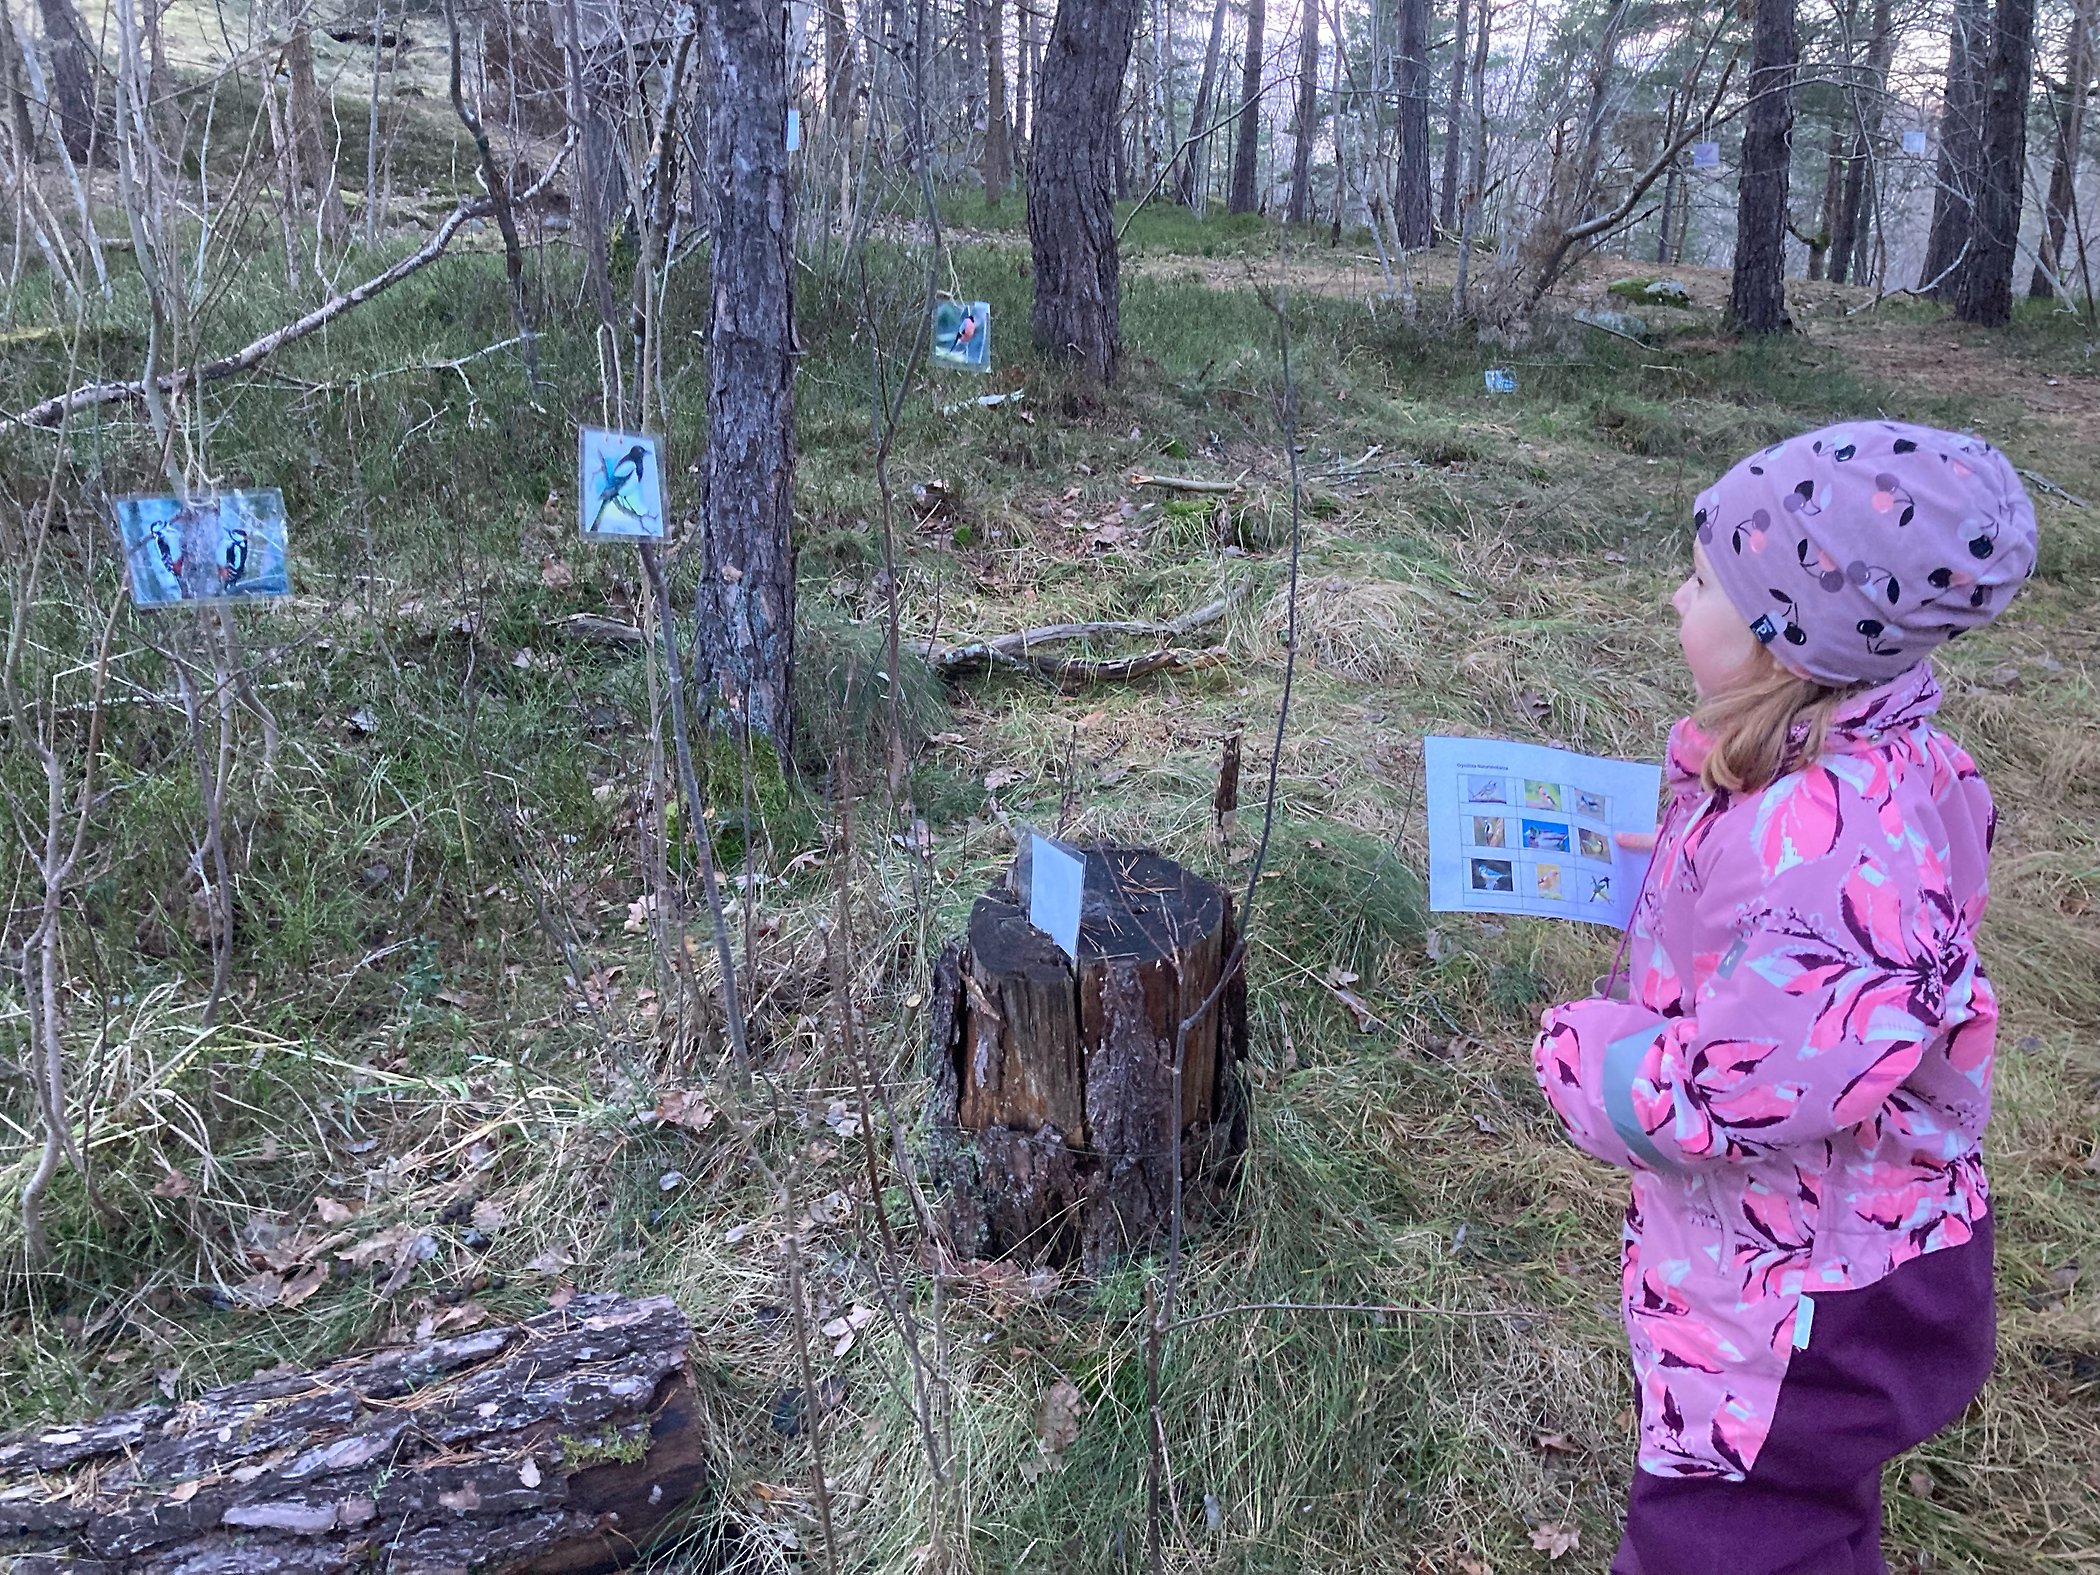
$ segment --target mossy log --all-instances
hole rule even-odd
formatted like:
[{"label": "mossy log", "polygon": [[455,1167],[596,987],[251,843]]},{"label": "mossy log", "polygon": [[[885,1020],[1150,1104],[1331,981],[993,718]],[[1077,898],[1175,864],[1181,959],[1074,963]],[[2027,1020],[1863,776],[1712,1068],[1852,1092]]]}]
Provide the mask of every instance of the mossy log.
[{"label": "mossy log", "polygon": [[[1246,1140],[1244,1099],[1236,1069],[1246,1041],[1246,995],[1230,900],[1220,888],[1148,849],[1088,847],[1077,965],[1028,921],[1025,895],[1011,886],[978,899],[964,939],[948,945],[936,965],[931,994],[932,1161],[957,1247],[967,1253],[1098,1270],[1163,1242],[1171,1213],[1177,1120],[1186,1211],[1213,1199],[1228,1181]],[[1172,1108],[1178,1031],[1191,1018],[1184,1054],[1179,1115]]]},{"label": "mossy log", "polygon": [[513,1327],[486,1328],[344,1360],[317,1371],[260,1376],[177,1405],[150,1404],[77,1425],[34,1428],[0,1437],[0,1569],[18,1575],[301,1575],[380,1569],[402,1574],[608,1571],[629,1561],[701,1491],[708,1478],[702,1425],[686,1362],[691,1325],[671,1299],[586,1296]]}]

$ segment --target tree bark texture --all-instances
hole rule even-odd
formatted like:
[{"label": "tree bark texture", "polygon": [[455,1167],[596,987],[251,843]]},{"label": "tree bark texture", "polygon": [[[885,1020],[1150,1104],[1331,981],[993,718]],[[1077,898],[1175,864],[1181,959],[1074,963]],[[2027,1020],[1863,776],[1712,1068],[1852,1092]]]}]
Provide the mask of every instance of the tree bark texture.
[{"label": "tree bark texture", "polygon": [[1810,281],[1822,281],[1841,205],[1844,173],[1844,140],[1842,127],[1834,120],[1828,129],[1825,154],[1825,178],[1816,232],[1809,242],[1807,276]]},{"label": "tree bark texture", "polygon": [[1937,283],[1934,293],[1951,300],[1956,282],[1950,271],[1962,256],[1972,228],[1972,207],[1981,170],[1984,82],[1991,35],[1991,0],[1954,0],[1946,84],[1938,130],[1940,142],[1935,199],[1919,287]]},{"label": "tree bark texture", "polygon": [[58,119],[60,136],[74,159],[84,164],[98,146],[96,86],[98,67],[95,51],[79,12],[71,0],[36,0],[51,63],[51,96]]},{"label": "tree bark texture", "polygon": [[1234,213],[1250,213],[1258,210],[1258,183],[1260,107],[1265,0],[1248,0],[1246,31],[1242,69],[1242,113],[1238,124],[1227,211]]},{"label": "tree bark texture", "polygon": [[1429,121],[1430,75],[1428,60],[1430,0],[1400,0],[1397,68],[1396,73],[1398,93],[1397,172],[1394,198],[1394,221],[1401,246],[1410,250],[1426,248],[1435,240],[1430,182]]},{"label": "tree bark texture", "polygon": [[[1246,1140],[1244,1102],[1235,1068],[1247,1042],[1244,973],[1219,981],[1236,948],[1231,902],[1221,889],[1156,854],[1132,848],[1089,848],[1077,967],[1026,918],[1026,904],[995,893],[978,900],[965,941],[949,945],[935,968],[929,1053],[935,1130],[933,1158],[958,1246],[973,1256],[1013,1257],[1098,1271],[1161,1241],[1171,1221],[1175,1124],[1181,1129],[1183,1175],[1189,1203],[1203,1202],[1227,1180]],[[1171,1093],[1178,1029],[1210,1001],[1188,1034],[1178,1114]]]},{"label": "tree bark texture", "polygon": [[2053,143],[2052,170],[2046,197],[2040,253],[2029,287],[2030,298],[2050,299],[2056,291],[2050,275],[2061,276],[2064,266],[2064,249],[2084,135],[2091,81],[2095,68],[2094,32],[2100,0],[2079,0],[2066,44],[2063,92],[2052,91],[2049,120]]},{"label": "tree bark texture", "polygon": [[1984,78],[1982,134],[1976,188],[1971,210],[1970,250],[1956,278],[1955,313],[1962,321],[1997,326],[2010,320],[2013,276],[2024,194],[2027,113],[2032,69],[2035,0],[1998,0],[1989,37]]},{"label": "tree bark texture", "polygon": [[316,1372],[267,1375],[209,1392],[180,1406],[153,1403],[84,1424],[26,1429],[0,1438],[0,1560],[16,1575],[311,1575],[372,1568],[408,1575],[600,1571],[628,1563],[708,1482],[703,1426],[687,1370],[690,1323],[670,1299],[585,1296],[515,1327],[482,1329],[340,1361]]},{"label": "tree bark texture", "polygon": [[823,0],[824,30],[826,57],[825,77],[827,114],[833,122],[843,123],[851,119],[856,89],[854,42],[847,25],[843,0]]},{"label": "tree bark texture", "polygon": [[1217,116],[1213,101],[1225,19],[1230,0],[1216,0],[1203,64],[1189,122],[1190,146],[1179,154],[1174,191],[1177,201],[1192,208],[1199,206],[1199,190],[1207,190],[1209,162],[1209,128]]},{"label": "tree bark texture", "polygon": [[770,0],[713,0],[702,6],[702,43],[716,70],[708,120],[708,176],[713,208],[706,449],[701,504],[702,571],[696,595],[695,671],[704,694],[772,743],[784,764],[793,745],[792,685],[795,553],[791,522],[796,442],[795,424],[792,218],[784,121],[787,98],[785,10]]},{"label": "tree bark texture", "polygon": [[1893,58],[1894,39],[1891,0],[1875,0],[1863,84],[1851,97],[1856,122],[1832,244],[1828,275],[1833,282],[1848,283],[1856,262],[1864,276],[1868,235],[1874,218],[1876,171],[1887,81]]},{"label": "tree bark texture", "polygon": [[1118,142],[1117,117],[1122,81],[1132,45],[1137,0],[1062,0],[1040,64],[1036,134],[1029,170],[1028,220],[1035,275],[1032,326],[1036,344],[1054,358],[1076,360],[1101,382],[1113,382],[1119,359],[1119,264],[1112,203]]},{"label": "tree bark texture", "polygon": [[1459,185],[1463,139],[1464,96],[1469,40],[1469,0],[1458,0],[1453,38],[1453,55],[1449,91],[1438,222],[1445,232],[1454,232],[1457,224],[1457,189]]},{"label": "tree bark texture", "polygon": [[1307,222],[1309,206],[1312,145],[1317,125],[1320,0],[1305,0],[1302,16],[1298,68],[1298,91],[1294,132],[1293,169],[1286,216],[1289,223]]},{"label": "tree bark texture", "polygon": [[1005,64],[1003,12],[1006,0],[982,0],[987,80],[987,117],[981,172],[987,203],[996,206],[1002,199],[1012,177],[1009,114]]},{"label": "tree bark texture", "polygon": [[302,6],[294,13],[283,59],[287,77],[287,109],[302,179],[315,196],[317,219],[322,235],[332,242],[339,241],[348,231],[348,217],[338,188],[330,138],[323,124],[323,98],[316,78],[308,9]]},{"label": "tree bark texture", "polygon": [[1757,0],[1753,31],[1753,63],[1747,86],[1752,101],[1746,112],[1740,171],[1736,244],[1731,285],[1730,316],[1740,331],[1757,334],[1777,333],[1791,327],[1783,297],[1791,138],[1794,115],[1794,80],[1799,54],[1794,0]]}]

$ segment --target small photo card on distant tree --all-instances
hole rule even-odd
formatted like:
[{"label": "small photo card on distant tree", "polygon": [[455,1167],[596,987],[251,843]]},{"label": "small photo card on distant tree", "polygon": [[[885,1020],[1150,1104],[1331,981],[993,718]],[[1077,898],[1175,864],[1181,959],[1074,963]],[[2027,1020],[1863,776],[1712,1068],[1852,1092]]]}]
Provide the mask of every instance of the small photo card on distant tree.
[{"label": "small photo card on distant tree", "polygon": [[156,495],[129,496],[116,500],[114,507],[135,605],[142,608],[289,596],[290,590],[286,552],[286,525],[282,493],[276,489],[210,493],[189,499]]},{"label": "small photo card on distant tree", "polygon": [[585,428],[580,431],[579,482],[580,527],[584,538],[598,540],[636,539],[661,540],[666,536],[659,443],[655,436]]},{"label": "small photo card on distant tree", "polygon": [[1905,154],[1914,156],[1926,154],[1928,147],[1928,137],[1925,129],[1911,128],[1902,132],[1902,149]]},{"label": "small photo card on distant tree", "polygon": [[936,364],[979,372],[988,372],[991,368],[989,353],[990,308],[987,302],[940,301],[935,305],[930,356]]},{"label": "small photo card on distant tree", "polygon": [[1699,141],[1692,144],[1692,168],[1700,170],[1717,170],[1720,166],[1720,152],[1719,143],[1712,141]]}]

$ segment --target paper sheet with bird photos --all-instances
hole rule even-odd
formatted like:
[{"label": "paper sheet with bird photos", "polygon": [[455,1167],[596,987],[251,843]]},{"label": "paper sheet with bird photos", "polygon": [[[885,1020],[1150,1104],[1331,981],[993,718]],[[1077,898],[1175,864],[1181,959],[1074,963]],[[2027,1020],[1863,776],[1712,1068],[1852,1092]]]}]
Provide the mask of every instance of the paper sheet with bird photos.
[{"label": "paper sheet with bird photos", "polygon": [[1581,920],[1626,928],[1649,856],[1617,847],[1615,833],[1651,833],[1656,829],[1660,767],[1498,739],[1429,736],[1424,745],[1432,910],[1494,912]]}]

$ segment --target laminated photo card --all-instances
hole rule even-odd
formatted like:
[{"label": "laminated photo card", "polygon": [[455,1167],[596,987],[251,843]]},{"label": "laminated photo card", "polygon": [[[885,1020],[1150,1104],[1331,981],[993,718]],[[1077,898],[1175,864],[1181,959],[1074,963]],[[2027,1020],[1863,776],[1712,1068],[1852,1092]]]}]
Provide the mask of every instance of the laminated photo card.
[{"label": "laminated photo card", "polygon": [[1623,929],[1630,918],[1647,857],[1617,847],[1617,832],[1654,832],[1661,768],[1503,740],[1430,736],[1424,746],[1430,850],[1430,906],[1435,910],[1509,913],[1586,920]]},{"label": "laminated photo card", "polygon": [[989,357],[990,308],[987,302],[940,301],[935,305],[931,335],[930,359],[937,364],[979,372],[989,372],[991,365]]},{"label": "laminated photo card", "polygon": [[582,428],[580,435],[579,462],[579,498],[581,534],[588,539],[633,539],[662,540],[666,534],[659,443],[653,435]]},{"label": "laminated photo card", "polygon": [[162,495],[129,496],[115,500],[114,509],[135,605],[143,609],[190,603],[213,603],[290,595],[286,550],[286,525],[282,493],[275,489],[221,491],[188,499]]}]

